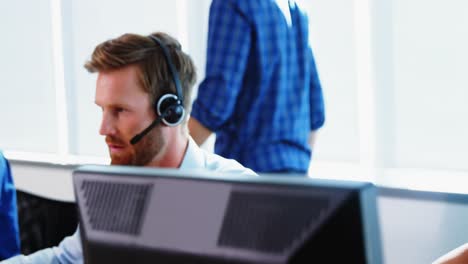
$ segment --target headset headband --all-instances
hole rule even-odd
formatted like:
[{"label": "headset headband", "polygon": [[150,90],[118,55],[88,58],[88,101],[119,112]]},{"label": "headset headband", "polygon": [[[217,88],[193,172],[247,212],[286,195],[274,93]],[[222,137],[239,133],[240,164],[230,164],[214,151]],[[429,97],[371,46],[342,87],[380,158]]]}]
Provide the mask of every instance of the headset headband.
[{"label": "headset headband", "polygon": [[171,72],[176,89],[177,96],[181,103],[182,105],[183,103],[183,97],[182,90],[178,74],[173,63],[172,62],[169,51],[165,44],[158,38],[152,35],[148,36],[162,48],[164,56],[169,67],[170,72]]}]

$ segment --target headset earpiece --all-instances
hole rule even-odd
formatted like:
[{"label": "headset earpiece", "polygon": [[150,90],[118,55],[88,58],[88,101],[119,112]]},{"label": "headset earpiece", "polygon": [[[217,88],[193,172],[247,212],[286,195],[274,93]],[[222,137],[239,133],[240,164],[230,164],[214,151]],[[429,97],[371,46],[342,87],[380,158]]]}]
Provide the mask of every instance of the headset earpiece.
[{"label": "headset earpiece", "polygon": [[162,122],[168,126],[176,126],[180,124],[183,120],[185,116],[185,110],[181,102],[176,95],[172,94],[164,94],[158,101],[156,107],[156,112],[161,118]]}]

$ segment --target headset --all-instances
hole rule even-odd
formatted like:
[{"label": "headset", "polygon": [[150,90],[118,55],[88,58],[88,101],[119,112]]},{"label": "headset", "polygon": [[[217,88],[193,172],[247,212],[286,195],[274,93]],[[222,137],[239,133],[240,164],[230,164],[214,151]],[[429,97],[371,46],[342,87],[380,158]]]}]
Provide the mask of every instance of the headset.
[{"label": "headset", "polygon": [[140,133],[133,137],[129,142],[133,145],[139,141],[153,128],[161,122],[168,126],[176,126],[180,124],[184,119],[185,115],[185,109],[183,105],[183,98],[182,89],[178,73],[170,57],[169,51],[166,45],[158,38],[156,36],[150,35],[149,38],[154,42],[161,47],[162,50],[176,89],[176,94],[170,93],[163,94],[155,103],[153,107],[155,112],[158,117],[144,130]]}]

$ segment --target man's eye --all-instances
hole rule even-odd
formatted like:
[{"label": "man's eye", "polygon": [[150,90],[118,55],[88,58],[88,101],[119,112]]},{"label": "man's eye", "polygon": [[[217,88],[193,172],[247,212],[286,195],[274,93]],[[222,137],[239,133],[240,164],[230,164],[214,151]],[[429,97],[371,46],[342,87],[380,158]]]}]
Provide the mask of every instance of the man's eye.
[{"label": "man's eye", "polygon": [[123,108],[116,108],[115,111],[116,113],[120,113],[125,111],[125,109]]}]

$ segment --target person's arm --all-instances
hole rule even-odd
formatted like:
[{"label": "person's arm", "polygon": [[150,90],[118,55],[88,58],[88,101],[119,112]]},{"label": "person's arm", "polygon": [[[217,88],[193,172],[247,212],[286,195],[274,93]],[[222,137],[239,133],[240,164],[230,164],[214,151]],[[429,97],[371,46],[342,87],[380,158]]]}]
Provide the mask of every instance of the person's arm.
[{"label": "person's arm", "polygon": [[[198,89],[198,93],[192,107],[191,116],[208,129],[216,133],[222,126],[231,121],[233,113],[240,110],[235,108],[238,96],[241,91],[251,45],[251,28],[246,15],[230,1],[220,0],[213,0],[210,7],[205,76]],[[197,133],[194,129],[191,133]]]},{"label": "person's arm", "polygon": [[468,264],[468,243],[467,243],[455,249],[436,260],[433,264]]},{"label": "person's arm", "polygon": [[194,140],[199,146],[203,144],[210,135],[213,132],[201,124],[198,120],[192,117],[190,117],[188,124],[189,132],[191,136]]},{"label": "person's arm", "polygon": [[83,264],[83,257],[80,238],[79,229],[77,229],[73,235],[65,238],[59,245],[58,247],[47,248],[36,252],[32,254],[27,256],[23,255],[19,255],[8,259],[0,263],[1,264],[67,264],[71,263],[76,264]]},{"label": "person's arm", "polygon": [[19,255],[5,260],[1,262],[0,263],[1,264],[60,264],[56,258],[55,258],[53,250],[50,248],[46,248],[28,256],[23,255]]}]

